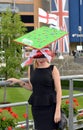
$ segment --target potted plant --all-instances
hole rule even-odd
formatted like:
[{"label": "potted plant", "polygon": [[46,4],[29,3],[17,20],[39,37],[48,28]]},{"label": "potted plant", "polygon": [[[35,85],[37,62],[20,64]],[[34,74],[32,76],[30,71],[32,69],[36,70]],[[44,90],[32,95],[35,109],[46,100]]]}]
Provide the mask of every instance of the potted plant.
[{"label": "potted plant", "polygon": [[8,108],[4,108],[0,109],[0,130],[13,130],[13,127],[14,129],[17,121],[18,115],[14,112],[13,112],[11,107],[6,107]]},{"label": "potted plant", "polygon": [[[66,101],[62,103],[62,110],[65,114],[68,119],[69,115],[69,99],[66,100]],[[79,105],[78,100],[75,98],[73,98],[73,114],[76,115],[78,114],[78,109],[77,108]]]}]

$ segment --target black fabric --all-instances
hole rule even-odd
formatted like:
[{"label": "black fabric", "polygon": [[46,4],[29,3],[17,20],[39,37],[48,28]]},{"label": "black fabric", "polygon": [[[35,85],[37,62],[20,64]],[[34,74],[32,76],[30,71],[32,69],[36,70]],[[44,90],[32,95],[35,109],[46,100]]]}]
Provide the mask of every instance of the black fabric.
[{"label": "black fabric", "polygon": [[65,130],[63,129],[66,128],[68,124],[66,115],[65,115],[63,111],[61,111],[61,118],[60,122],[58,122],[56,126],[57,126],[57,129],[61,130]]},{"label": "black fabric", "polygon": [[30,104],[34,106],[45,106],[50,105],[56,103],[56,96],[55,91],[54,93],[41,95],[36,95],[32,94],[29,99],[28,101],[29,103]]},{"label": "black fabric", "polygon": [[32,84],[33,88],[33,92],[28,101],[29,103],[30,104],[36,106],[49,105],[56,102],[56,94],[54,86],[54,82],[52,76],[53,65],[52,65],[47,68],[45,68],[41,69],[43,68],[38,68],[34,70],[35,69],[31,70],[31,78],[30,80]]},{"label": "black fabric", "polygon": [[41,106],[32,107],[32,112],[34,120],[35,126],[35,130],[56,130],[56,126],[57,126],[54,121],[54,116],[56,104],[52,104],[54,105],[47,106],[43,106],[39,107]]},{"label": "black fabric", "polygon": [[32,106],[32,113],[35,125],[35,129],[38,130],[55,130],[57,125],[54,122],[54,115],[56,107],[56,94],[55,90],[54,83],[52,76],[53,65],[51,65],[47,68],[39,68],[33,69],[32,65],[31,68],[31,76],[30,80],[32,84],[33,88],[33,90],[32,94],[29,99],[28,101]]},{"label": "black fabric", "polygon": [[33,64],[31,64],[30,67],[30,76],[31,76],[34,70]]}]

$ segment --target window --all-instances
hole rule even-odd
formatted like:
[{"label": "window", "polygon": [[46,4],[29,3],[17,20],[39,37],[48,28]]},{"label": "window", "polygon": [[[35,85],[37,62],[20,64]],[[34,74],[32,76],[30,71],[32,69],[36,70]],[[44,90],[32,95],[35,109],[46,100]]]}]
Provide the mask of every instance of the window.
[{"label": "window", "polygon": [[26,4],[28,5],[24,4],[16,4],[16,6],[19,10],[21,12],[33,12],[34,9],[33,4]]},{"label": "window", "polygon": [[0,12],[6,11],[7,8],[11,8],[11,4],[0,4]]},{"label": "window", "polygon": [[30,32],[34,30],[34,27],[25,27],[27,28],[27,32]]},{"label": "window", "polygon": [[21,16],[21,20],[25,23],[34,23],[34,17],[30,15],[31,16]]}]

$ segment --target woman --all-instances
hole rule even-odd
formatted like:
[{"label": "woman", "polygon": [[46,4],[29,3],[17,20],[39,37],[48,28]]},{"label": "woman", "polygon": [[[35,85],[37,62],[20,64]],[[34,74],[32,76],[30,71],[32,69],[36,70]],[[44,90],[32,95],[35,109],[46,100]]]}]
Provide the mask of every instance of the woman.
[{"label": "woman", "polygon": [[49,61],[48,63],[48,58],[42,52],[38,51],[37,50],[37,54],[34,57],[34,65],[31,65],[28,70],[28,76],[30,80],[28,83],[25,82],[18,79],[12,78],[7,81],[12,81],[12,83],[10,84],[18,83],[23,87],[29,90],[32,90],[33,92],[28,101],[32,106],[31,109],[32,109],[32,113],[35,125],[35,129],[38,130],[56,130],[57,128],[57,123],[60,121],[61,117],[61,101],[62,93],[61,88],[60,77],[58,69],[54,65],[50,65]]}]

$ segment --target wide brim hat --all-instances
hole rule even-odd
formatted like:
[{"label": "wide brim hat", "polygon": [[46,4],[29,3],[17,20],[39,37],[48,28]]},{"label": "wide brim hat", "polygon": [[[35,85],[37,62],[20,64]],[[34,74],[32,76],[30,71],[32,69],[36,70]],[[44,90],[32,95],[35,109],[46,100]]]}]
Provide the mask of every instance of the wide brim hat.
[{"label": "wide brim hat", "polygon": [[22,44],[26,46],[28,46],[34,49],[38,49],[39,50],[46,47],[47,46],[48,46],[52,43],[66,35],[67,35],[67,31],[66,33],[65,31],[54,28],[49,27],[45,26],[43,26],[30,32],[14,40],[16,43]]},{"label": "wide brim hat", "polygon": [[45,26],[43,26],[26,34],[14,40],[16,42],[30,47],[33,48],[33,49],[29,56],[27,60],[20,65],[23,67],[33,62],[31,61],[35,58],[42,57],[46,57],[48,60],[50,62],[52,58],[52,57],[51,53],[52,54],[48,48],[45,48],[48,46],[52,43],[66,35],[67,35],[67,31],[66,33],[65,31],[54,28],[49,27]]}]

